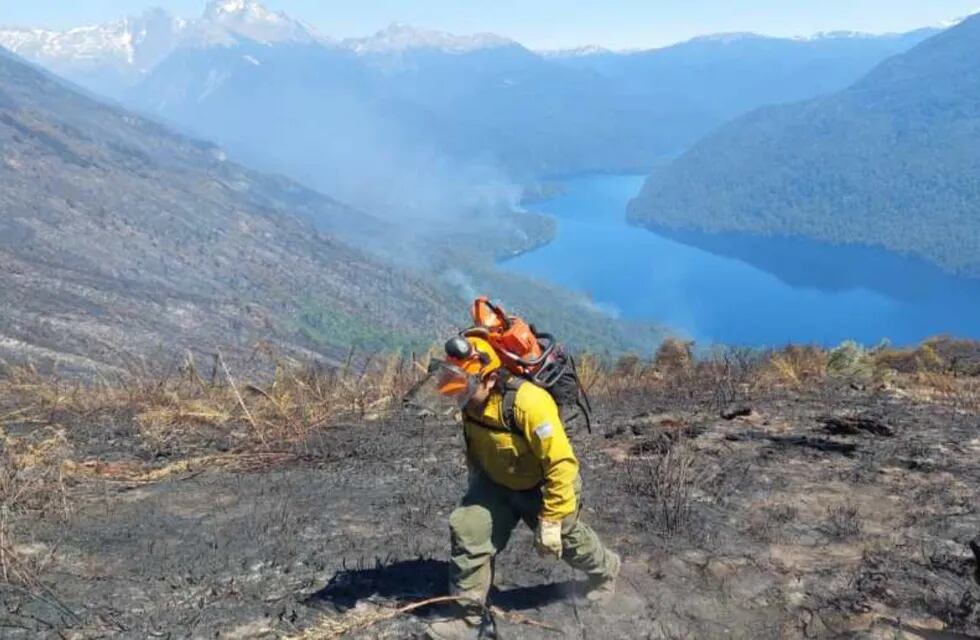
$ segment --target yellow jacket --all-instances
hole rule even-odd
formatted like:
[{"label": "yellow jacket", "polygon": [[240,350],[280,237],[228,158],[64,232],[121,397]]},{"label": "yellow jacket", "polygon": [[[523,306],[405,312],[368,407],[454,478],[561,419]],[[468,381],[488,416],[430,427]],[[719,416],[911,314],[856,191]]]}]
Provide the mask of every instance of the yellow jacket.
[{"label": "yellow jacket", "polygon": [[540,516],[544,520],[559,521],[576,512],[577,504],[574,485],[579,472],[579,465],[566,434],[556,403],[547,391],[531,383],[524,383],[519,387],[514,403],[514,419],[522,435],[515,434],[504,420],[503,394],[497,391],[492,393],[483,412],[478,418],[464,413],[464,431],[470,460],[495,483],[514,490],[523,491],[542,485],[543,507]]}]

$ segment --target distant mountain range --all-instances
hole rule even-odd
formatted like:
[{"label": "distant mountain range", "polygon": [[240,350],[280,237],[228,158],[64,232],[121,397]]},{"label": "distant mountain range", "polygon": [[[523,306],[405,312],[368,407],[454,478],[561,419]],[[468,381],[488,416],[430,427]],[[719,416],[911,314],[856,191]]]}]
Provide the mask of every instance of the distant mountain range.
[{"label": "distant mountain range", "polygon": [[952,271],[980,277],[980,18],[979,14],[882,63],[861,80],[843,91],[795,104],[767,107],[750,113],[721,128],[670,165],[655,172],[631,207],[631,216],[641,223],[673,228],[804,236],[832,242],[869,244],[923,257]]},{"label": "distant mountain range", "polygon": [[[56,33],[23,29],[0,31],[0,44],[76,82],[223,145],[236,156],[267,169],[282,171],[363,207],[377,206],[377,194],[363,199],[365,176],[369,184],[411,165],[428,166],[433,190],[492,170],[522,182],[541,176],[594,171],[643,171],[678,154],[724,121],[760,105],[805,99],[846,87],[882,60],[917,44],[932,31],[886,36],[829,34],[809,39],[781,39],[739,33],[705,37],[663,49],[635,52],[611,52],[595,48],[561,53],[536,53],[513,41],[491,34],[459,36],[395,25],[371,37],[332,42],[298,20],[265,9],[253,0],[219,0],[209,5],[201,19],[182,21],[158,10],[108,25]],[[410,172],[392,181],[418,181]]]}]

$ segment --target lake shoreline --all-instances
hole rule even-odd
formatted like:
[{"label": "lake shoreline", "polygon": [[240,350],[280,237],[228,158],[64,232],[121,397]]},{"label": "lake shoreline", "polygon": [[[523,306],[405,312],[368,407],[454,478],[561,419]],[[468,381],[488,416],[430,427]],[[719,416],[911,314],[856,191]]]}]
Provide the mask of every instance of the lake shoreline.
[{"label": "lake shoreline", "polygon": [[534,211],[558,219],[557,237],[497,262],[501,268],[538,278],[584,295],[619,318],[674,327],[699,342],[764,347],[797,341],[832,346],[850,338],[869,345],[888,338],[895,344],[912,344],[941,333],[980,338],[980,280],[954,276],[924,259],[864,245],[835,245],[805,238],[783,238],[734,233],[712,233],[679,229],[629,219],[627,205],[641,189],[645,175],[590,175],[566,181],[555,197],[534,204]]}]

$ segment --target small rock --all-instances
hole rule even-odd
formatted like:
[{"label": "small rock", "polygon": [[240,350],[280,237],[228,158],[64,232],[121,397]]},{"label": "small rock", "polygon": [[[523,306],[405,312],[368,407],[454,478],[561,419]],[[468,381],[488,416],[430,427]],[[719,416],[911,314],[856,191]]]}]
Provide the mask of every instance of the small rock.
[{"label": "small rock", "polygon": [[732,405],[725,408],[720,414],[721,417],[726,420],[733,420],[737,418],[746,417],[750,416],[753,412],[753,410],[750,406],[744,405]]},{"label": "small rock", "polygon": [[828,433],[839,435],[857,435],[864,433],[885,437],[892,437],[896,434],[893,428],[876,419],[867,417],[829,416],[825,416],[818,419]]}]

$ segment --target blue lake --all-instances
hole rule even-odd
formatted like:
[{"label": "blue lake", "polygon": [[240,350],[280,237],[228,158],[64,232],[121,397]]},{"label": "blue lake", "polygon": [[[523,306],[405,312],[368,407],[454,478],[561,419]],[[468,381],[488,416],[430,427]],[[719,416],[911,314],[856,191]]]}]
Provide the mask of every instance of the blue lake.
[{"label": "blue lake", "polygon": [[656,232],[629,225],[625,219],[626,205],[642,189],[643,176],[587,176],[567,180],[561,196],[528,206],[559,219],[559,234],[553,243],[505,262],[502,267],[586,293],[597,305],[622,318],[660,322],[704,343],[772,346],[792,342],[835,344],[850,338],[871,345],[886,337],[896,344],[910,344],[940,333],[980,339],[980,281],[952,276],[923,261],[868,247],[840,247],[799,239],[764,238],[735,234]]}]

